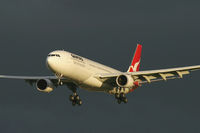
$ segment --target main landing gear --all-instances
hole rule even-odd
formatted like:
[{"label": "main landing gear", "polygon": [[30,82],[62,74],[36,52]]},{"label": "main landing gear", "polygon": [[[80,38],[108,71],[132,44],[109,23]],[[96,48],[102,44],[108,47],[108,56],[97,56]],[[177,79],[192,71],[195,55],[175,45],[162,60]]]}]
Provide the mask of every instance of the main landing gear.
[{"label": "main landing gear", "polygon": [[[73,106],[75,106],[77,104],[78,105],[82,105],[82,101],[76,91],[77,91],[76,87],[77,88],[75,84],[72,83],[67,85],[69,89],[73,91],[73,94],[69,96],[69,100],[71,101]],[[62,74],[56,73],[55,75],[57,78],[58,79],[58,83],[57,84],[61,86],[63,85],[63,82],[61,80],[63,76]]]},{"label": "main landing gear", "polygon": [[117,99],[118,104],[119,104],[123,103],[121,102],[128,103],[128,99],[126,97],[124,92],[125,92],[123,88],[119,87],[120,88],[117,88],[115,95],[116,100]]},{"label": "main landing gear", "polygon": [[117,100],[118,104],[121,104],[122,102],[127,103],[128,101],[128,100],[125,95],[124,93],[117,93],[116,92],[115,97]]},{"label": "main landing gear", "polygon": [[69,84],[67,85],[69,89],[73,92],[73,94],[69,96],[69,100],[71,101],[73,106],[77,105],[76,104],[80,106],[81,104],[82,106],[82,100],[81,100],[79,95],[77,93],[77,86],[74,84]]},{"label": "main landing gear", "polygon": [[69,99],[72,103],[73,107],[74,106],[77,104],[78,105],[82,105],[82,101],[79,96],[79,95],[76,94],[78,93],[73,93],[73,95],[70,95]]}]

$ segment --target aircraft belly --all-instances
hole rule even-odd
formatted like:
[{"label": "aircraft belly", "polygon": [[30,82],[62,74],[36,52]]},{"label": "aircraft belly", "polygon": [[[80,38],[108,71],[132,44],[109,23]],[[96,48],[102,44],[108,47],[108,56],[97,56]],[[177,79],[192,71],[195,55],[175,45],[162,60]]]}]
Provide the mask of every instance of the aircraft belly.
[{"label": "aircraft belly", "polygon": [[93,77],[91,77],[89,78],[83,82],[80,86],[82,88],[89,91],[106,92],[113,89],[113,87],[107,84],[105,84],[99,80]]}]

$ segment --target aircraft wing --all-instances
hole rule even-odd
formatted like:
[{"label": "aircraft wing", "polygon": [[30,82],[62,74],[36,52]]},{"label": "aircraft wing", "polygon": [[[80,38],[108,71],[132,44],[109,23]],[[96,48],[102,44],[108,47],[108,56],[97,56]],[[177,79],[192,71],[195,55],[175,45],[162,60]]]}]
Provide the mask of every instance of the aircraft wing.
[{"label": "aircraft wing", "polygon": [[122,73],[100,74],[97,76],[101,79],[104,79],[115,78],[119,76],[120,75],[131,75],[134,80],[135,81],[139,81],[139,83],[149,83],[153,82],[160,81],[164,80],[165,81],[170,79],[183,78],[183,74],[184,75],[190,74],[191,71],[199,70],[200,69],[200,65],[195,65],[197,66],[180,67],[176,68],[164,69],[154,70],[146,71],[130,72]]},{"label": "aircraft wing", "polygon": [[[54,84],[56,86],[57,86],[58,80],[59,79],[55,76],[12,76],[8,75],[10,76],[6,75],[0,75],[0,79],[15,79],[24,80],[32,85],[33,83],[37,82],[37,80],[43,79],[47,79],[51,80]],[[61,82],[62,80],[65,84],[66,80],[65,78],[61,78]]]},{"label": "aircraft wing", "polygon": [[4,79],[18,79],[31,80],[45,79],[57,79],[56,76],[12,76],[4,75],[0,75],[0,80],[1,78]]}]

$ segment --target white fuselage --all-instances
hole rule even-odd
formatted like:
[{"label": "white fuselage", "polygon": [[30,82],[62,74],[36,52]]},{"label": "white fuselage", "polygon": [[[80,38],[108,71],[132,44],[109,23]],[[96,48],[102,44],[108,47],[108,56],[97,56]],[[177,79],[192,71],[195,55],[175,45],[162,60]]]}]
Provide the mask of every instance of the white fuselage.
[{"label": "white fuselage", "polygon": [[91,91],[102,91],[110,93],[115,93],[112,91],[115,91],[115,88],[109,85],[104,83],[104,81],[94,76],[99,74],[97,73],[117,73],[121,72],[117,70],[106,66],[101,64],[82,57],[65,51],[53,51],[55,52],[51,52],[47,58],[47,64],[48,68],[56,74],[59,75],[63,75],[61,76],[69,80],[81,88]]}]

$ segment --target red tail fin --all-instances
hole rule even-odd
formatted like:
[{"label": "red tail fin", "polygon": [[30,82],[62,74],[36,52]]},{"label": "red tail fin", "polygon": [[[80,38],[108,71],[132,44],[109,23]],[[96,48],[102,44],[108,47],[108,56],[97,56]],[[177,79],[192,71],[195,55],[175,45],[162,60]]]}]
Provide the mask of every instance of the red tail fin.
[{"label": "red tail fin", "polygon": [[142,46],[141,44],[138,44],[136,49],[135,54],[132,61],[131,65],[128,70],[128,72],[134,72],[139,71],[140,63],[141,58]]}]

